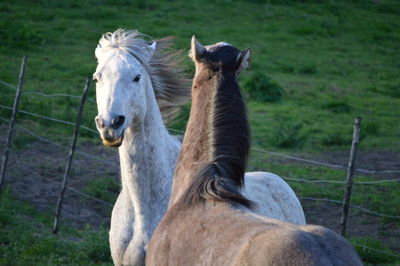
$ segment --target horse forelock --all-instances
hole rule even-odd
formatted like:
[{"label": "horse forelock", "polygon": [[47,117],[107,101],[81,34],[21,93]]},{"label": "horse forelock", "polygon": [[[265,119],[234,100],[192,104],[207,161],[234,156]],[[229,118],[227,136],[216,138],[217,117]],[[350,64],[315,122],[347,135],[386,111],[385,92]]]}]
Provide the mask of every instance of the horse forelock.
[{"label": "horse forelock", "polygon": [[233,73],[238,72],[240,65],[240,60],[238,60],[242,52],[242,51],[233,46],[225,42],[221,42],[216,44],[212,45],[205,46],[206,52],[202,56],[198,58],[197,62],[205,64],[208,68],[214,72],[218,70],[222,72],[222,74]]},{"label": "horse forelock", "polygon": [[[99,42],[98,49],[105,51],[116,49],[126,52],[138,60],[149,74],[153,88],[164,122],[170,122],[180,110],[180,106],[188,101],[190,97],[190,89],[189,80],[181,67],[182,59],[182,51],[175,51],[170,48],[172,44],[172,38],[166,38],[158,40],[151,40],[150,37],[135,30],[126,31],[123,29],[117,29],[116,31],[103,34]],[[149,45],[155,41],[156,43],[156,48],[155,50]],[[101,52],[100,56],[99,60],[101,60]]]}]

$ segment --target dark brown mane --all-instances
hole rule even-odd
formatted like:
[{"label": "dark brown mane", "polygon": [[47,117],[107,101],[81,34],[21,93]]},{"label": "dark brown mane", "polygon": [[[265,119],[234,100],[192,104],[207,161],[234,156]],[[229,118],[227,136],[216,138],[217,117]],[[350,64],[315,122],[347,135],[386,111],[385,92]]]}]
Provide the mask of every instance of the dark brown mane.
[{"label": "dark brown mane", "polygon": [[246,166],[250,144],[250,134],[245,105],[240,88],[237,82],[237,74],[241,61],[241,51],[234,47],[229,45],[221,45],[204,52],[198,60],[206,67],[202,70],[209,73],[204,75],[201,73],[197,74],[198,80],[193,82],[193,86],[203,86],[212,79],[218,79],[217,82],[213,82],[214,97],[210,99],[212,112],[209,118],[209,132],[199,133],[197,134],[209,134],[208,146],[203,150],[210,151],[210,156],[209,160],[205,165],[195,172],[192,178],[193,182],[184,195],[184,199],[190,206],[206,200],[212,200],[223,201],[240,204],[250,208],[252,206],[252,202],[245,198],[240,192],[240,188],[243,184],[244,174]]}]

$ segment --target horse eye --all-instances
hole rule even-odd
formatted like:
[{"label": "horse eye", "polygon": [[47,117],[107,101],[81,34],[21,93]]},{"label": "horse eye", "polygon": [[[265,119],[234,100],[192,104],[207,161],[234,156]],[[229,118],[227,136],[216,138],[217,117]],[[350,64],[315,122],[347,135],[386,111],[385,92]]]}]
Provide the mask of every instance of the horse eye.
[{"label": "horse eye", "polygon": [[98,82],[97,76],[95,75],[93,75],[93,81]]},{"label": "horse eye", "polygon": [[133,82],[138,82],[140,80],[141,76],[139,73],[133,80]]}]

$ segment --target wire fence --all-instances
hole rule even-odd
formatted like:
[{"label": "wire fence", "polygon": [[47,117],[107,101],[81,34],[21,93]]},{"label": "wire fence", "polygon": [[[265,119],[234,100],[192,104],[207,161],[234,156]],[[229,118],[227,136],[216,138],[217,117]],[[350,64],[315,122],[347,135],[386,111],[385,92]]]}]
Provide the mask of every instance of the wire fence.
[{"label": "wire fence", "polygon": [[[21,94],[26,95],[31,95],[44,97],[48,98],[57,97],[67,97],[80,100],[83,98],[80,96],[62,93],[55,93],[49,94],[38,91],[27,91],[29,92],[24,92]],[[0,84],[1,84],[7,87],[11,88],[15,90],[17,89],[17,87],[11,84],[4,81],[0,80]],[[97,102],[93,99],[89,98],[87,100],[91,102]]]},{"label": "wire fence", "polygon": [[[296,161],[302,163],[315,165],[319,167],[326,167],[339,170],[346,170],[347,167],[343,165],[319,161],[288,154],[280,153],[275,151],[271,151],[256,147],[253,150],[260,153],[267,154],[271,156],[283,158]],[[52,117],[42,114],[38,114],[24,110],[18,110],[18,113],[29,116],[42,119],[56,123],[72,126],[76,126],[75,122],[68,121]],[[62,149],[67,150],[71,148],[39,135],[20,125],[16,125],[17,129],[39,140]],[[289,177],[281,177],[285,180],[291,182],[318,183],[322,184],[327,183],[344,185],[348,182],[340,180],[327,180],[309,179]],[[48,94],[37,91],[29,91],[21,94],[26,96],[33,95],[46,98],[55,97],[67,97],[75,99],[82,99],[82,96],[60,93]],[[391,215],[377,212],[357,205],[350,205],[350,208],[356,209],[367,214],[397,220],[400,216]],[[68,190],[81,196],[109,207],[113,206],[113,203],[105,201],[73,188],[67,187]],[[76,153],[89,159],[97,161],[111,166],[115,169],[119,169],[118,165],[103,159],[95,155],[84,152],[77,149]],[[376,185],[396,182],[400,182],[400,178],[393,178],[370,181],[357,181],[353,183],[356,185]],[[380,171],[358,168],[354,171],[361,173],[373,175],[394,174],[400,173],[400,170],[386,170]],[[302,196],[300,200],[311,201],[328,202],[340,205],[344,204],[342,200],[332,199],[318,198]],[[30,173],[49,182],[57,183],[61,185],[61,183],[38,173],[30,169]],[[357,246],[394,257],[400,257],[400,256],[362,245],[356,244]],[[92,133],[97,136],[99,131],[85,126],[81,126],[82,129]],[[18,88],[4,81],[0,80],[0,84],[9,88],[16,89]],[[183,131],[169,128],[169,131],[175,134],[183,134]],[[0,104],[0,108],[12,111],[13,107]],[[0,116],[0,120],[7,123],[11,120]],[[19,167],[22,172],[28,170]],[[88,100],[92,102],[96,102],[92,99]]]},{"label": "wire fence", "polygon": [[[342,165],[334,164],[312,160],[267,150],[259,148],[253,148],[255,151],[302,162],[337,169],[345,169],[346,167]],[[64,120],[37,114],[19,109],[18,112],[43,119],[64,124],[66,125],[75,126],[75,122],[66,121]],[[323,183],[346,184],[346,181],[330,180],[314,180],[297,178],[287,177],[281,177],[284,179],[289,181],[311,183]],[[65,149],[69,149],[69,147],[60,144],[43,137],[37,135],[31,131],[21,126],[16,126],[20,129],[32,136],[40,140]],[[392,182],[400,182],[400,177],[395,179],[389,179],[373,181],[356,181],[355,184],[371,185]],[[119,168],[119,166],[110,162],[78,150],[77,153],[91,159],[103,162],[112,166],[115,168]],[[352,208],[356,208],[364,211],[368,213],[383,217],[388,217],[398,219],[400,219],[400,216],[392,216],[378,213],[359,206],[351,206]],[[379,171],[360,169],[356,169],[357,171],[371,174],[394,173],[400,172],[396,170]],[[321,200],[342,204],[342,202],[333,200],[309,198],[304,197],[301,199],[310,200],[322,201]],[[98,135],[96,130],[81,125],[83,129]],[[183,134],[183,131],[169,128],[169,131],[178,134]],[[65,94],[59,94],[60,96],[80,98],[82,97],[78,96]],[[12,110],[12,107],[0,105],[0,108]],[[0,119],[5,122],[9,122],[9,120],[2,117]],[[4,82],[0,81],[3,85]]]}]

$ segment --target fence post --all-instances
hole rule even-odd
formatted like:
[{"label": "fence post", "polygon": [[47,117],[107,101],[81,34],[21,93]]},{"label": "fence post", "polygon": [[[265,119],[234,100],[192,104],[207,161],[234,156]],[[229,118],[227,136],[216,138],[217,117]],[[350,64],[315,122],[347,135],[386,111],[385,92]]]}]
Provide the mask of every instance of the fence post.
[{"label": "fence post", "polygon": [[6,169],[7,165],[12,138],[14,131],[16,116],[18,109],[19,102],[23,85],[25,71],[26,65],[27,57],[24,55],[22,59],[18,81],[18,85],[15,98],[14,101],[11,118],[9,126],[8,135],[8,137],[5,146],[1,168],[0,181],[0,194],[1,192],[4,181]]},{"label": "fence post", "polygon": [[57,235],[59,221],[62,205],[62,203],[64,195],[66,188],[67,179],[69,175],[70,169],[72,162],[73,157],[79,132],[83,110],[84,105],[86,100],[88,91],[90,86],[90,78],[87,78],[84,89],[80,104],[78,115],[77,117],[75,129],[72,142],[70,149],[69,158],[66,167],[62,183],[60,194],[58,200],[53,229],[53,233]]},{"label": "fence post", "polygon": [[345,194],[344,193],[343,205],[341,221],[340,226],[341,224],[341,235],[344,236],[346,235],[346,231],[348,214],[350,200],[351,196],[353,180],[353,176],[355,167],[355,163],[357,148],[359,141],[360,132],[361,118],[357,117],[355,120],[354,124],[352,144],[350,154],[347,170],[347,182]]}]

